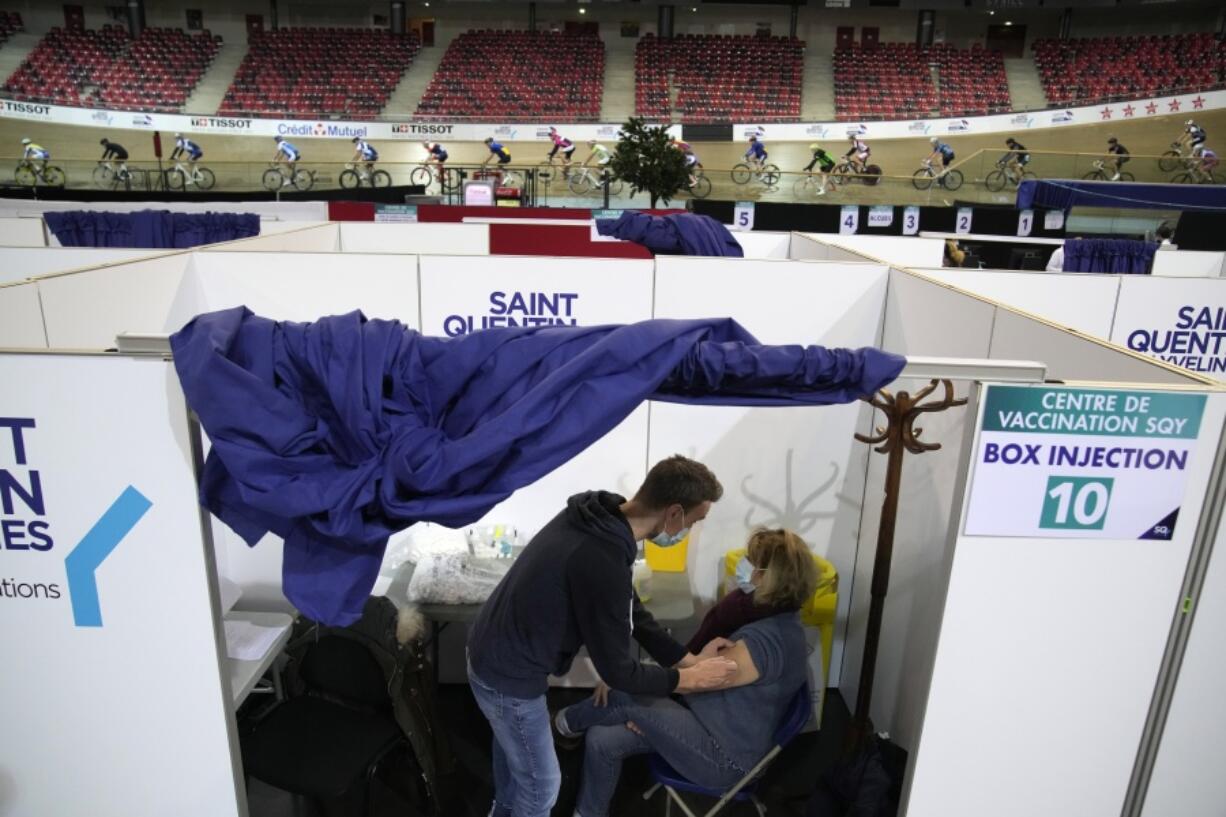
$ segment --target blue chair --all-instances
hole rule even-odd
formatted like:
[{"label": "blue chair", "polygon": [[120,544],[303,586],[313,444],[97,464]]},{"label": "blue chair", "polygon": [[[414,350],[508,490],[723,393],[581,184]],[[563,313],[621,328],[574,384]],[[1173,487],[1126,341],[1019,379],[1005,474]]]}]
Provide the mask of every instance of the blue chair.
[{"label": "blue chair", "polygon": [[731,801],[749,801],[754,805],[760,817],[766,817],[766,807],[756,795],[759,779],[769,765],[783,749],[803,728],[812,714],[811,694],[805,683],[795,694],[775,732],[773,746],[759,762],[740,780],[727,790],[712,789],[692,783],[683,777],[657,753],[648,757],[648,768],[654,784],[643,796],[644,801],[650,798],[662,787],[667,794],[665,815],[671,817],[671,806],[675,801],[687,817],[697,817],[680,796],[679,791],[717,798],[715,805],[705,813],[704,817],[713,817]]}]

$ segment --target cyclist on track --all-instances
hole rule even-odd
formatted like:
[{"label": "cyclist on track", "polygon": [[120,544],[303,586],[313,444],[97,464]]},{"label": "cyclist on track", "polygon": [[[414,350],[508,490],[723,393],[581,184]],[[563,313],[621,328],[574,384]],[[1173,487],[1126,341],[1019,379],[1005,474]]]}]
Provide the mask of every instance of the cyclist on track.
[{"label": "cyclist on track", "polygon": [[851,147],[844,155],[855,172],[859,174],[863,174],[865,170],[871,151],[866,142],[861,139],[859,134],[853,133],[847,135],[851,143]]},{"label": "cyclist on track", "polygon": [[483,162],[482,167],[488,165],[490,161],[496,158],[498,159],[498,164],[503,165],[510,163],[511,159],[511,155],[504,147],[501,143],[497,142],[491,137],[487,137],[484,141],[490,153]]},{"label": "cyclist on track", "polygon": [[1193,168],[1194,175],[1202,182],[1213,182],[1213,170],[1219,165],[1219,158],[1215,151],[1206,146],[1202,146],[1199,158],[1199,162],[1197,166]]},{"label": "cyclist on track", "polygon": [[1005,164],[1009,174],[1013,181],[1021,180],[1026,165],[1030,162],[1030,155],[1025,146],[1010,136],[1005,142],[1010,151],[1005,155]]},{"label": "cyclist on track", "polygon": [[572,141],[560,135],[556,128],[551,126],[549,129],[549,136],[553,144],[553,146],[548,155],[548,159],[551,161],[560,150],[562,154],[563,172],[564,176],[568,174],[573,155],[576,148]]},{"label": "cyclist on track", "polygon": [[440,184],[443,183],[445,163],[449,157],[447,150],[440,143],[427,141],[421,142],[427,152],[427,156],[425,160],[425,164],[435,164],[437,168],[437,174]]},{"label": "cyclist on track", "polygon": [[278,146],[271,161],[275,164],[283,160],[289,172],[284,179],[282,186],[291,184],[296,171],[296,164],[301,158],[301,152],[293,145],[280,136],[273,137]]},{"label": "cyclist on track", "polygon": [[825,195],[829,172],[833,169],[836,163],[834,158],[817,143],[809,144],[809,148],[813,155],[812,159],[804,168],[804,172],[812,175],[816,169],[819,181],[818,195]]},{"label": "cyclist on track", "polygon": [[1190,156],[1199,157],[1204,149],[1206,134],[1205,130],[1190,118],[1185,124],[1185,130],[1174,145],[1177,149],[1190,148]]},{"label": "cyclist on track", "polygon": [[175,148],[170,155],[170,161],[175,161],[184,154],[188,157],[188,166],[193,181],[197,179],[196,164],[203,156],[203,152],[199,145],[179,132],[174,135],[176,140]]},{"label": "cyclist on track", "polygon": [[[102,138],[99,143],[105,148],[99,161],[107,163],[120,179],[125,179],[130,175],[125,163],[129,157],[128,151],[121,145],[106,138]],[[114,161],[119,163],[118,170],[114,166]]]},{"label": "cyclist on track", "polygon": [[932,151],[925,160],[925,164],[931,165],[939,161],[937,166],[941,169],[936,178],[940,179],[944,176],[955,157],[955,153],[951,146],[943,142],[937,137],[931,137],[930,142],[932,147]]},{"label": "cyclist on track", "polygon": [[33,167],[35,162],[38,162],[37,171],[40,174],[44,173],[51,155],[49,151],[27,137],[21,140],[23,147],[23,161],[28,163]]},{"label": "cyclist on track", "polygon": [[608,166],[612,158],[612,152],[605,146],[600,144],[597,140],[593,139],[588,141],[588,146],[591,151],[590,155],[583,161],[582,166],[587,168],[594,159],[599,170],[600,179],[599,184],[602,185],[606,182],[606,174],[608,171]]},{"label": "cyclist on track", "polygon": [[1120,179],[1120,172],[1123,164],[1127,163],[1130,159],[1130,154],[1127,148],[1122,145],[1114,135],[1108,138],[1108,155],[1104,165],[1104,170],[1108,170],[1113,174],[1109,180],[1116,181]]},{"label": "cyclist on track", "polygon": [[761,142],[756,135],[751,135],[748,139],[749,146],[744,157],[754,168],[758,173],[762,171],[768,156],[764,143]]}]

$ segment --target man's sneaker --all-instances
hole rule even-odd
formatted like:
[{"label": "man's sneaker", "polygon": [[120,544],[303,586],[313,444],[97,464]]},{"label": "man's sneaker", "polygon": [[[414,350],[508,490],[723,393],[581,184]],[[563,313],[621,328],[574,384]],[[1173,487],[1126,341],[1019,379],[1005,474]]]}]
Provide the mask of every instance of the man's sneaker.
[{"label": "man's sneaker", "polygon": [[583,743],[583,735],[572,733],[566,725],[565,717],[566,707],[555,713],[551,721],[554,742],[556,746],[564,750],[575,750]]}]

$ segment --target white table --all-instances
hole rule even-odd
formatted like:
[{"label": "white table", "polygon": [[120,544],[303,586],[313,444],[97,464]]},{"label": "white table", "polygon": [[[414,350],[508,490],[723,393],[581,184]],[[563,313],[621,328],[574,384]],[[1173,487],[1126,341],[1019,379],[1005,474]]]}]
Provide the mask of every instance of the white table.
[{"label": "white table", "polygon": [[[224,617],[228,620],[245,621],[262,627],[279,627],[281,630],[276,640],[260,660],[240,660],[228,658],[233,705],[235,709],[241,706],[253,689],[260,678],[273,666],[290,637],[293,618],[286,613],[231,611]],[[279,700],[281,696],[279,675],[274,674],[274,688]]]}]

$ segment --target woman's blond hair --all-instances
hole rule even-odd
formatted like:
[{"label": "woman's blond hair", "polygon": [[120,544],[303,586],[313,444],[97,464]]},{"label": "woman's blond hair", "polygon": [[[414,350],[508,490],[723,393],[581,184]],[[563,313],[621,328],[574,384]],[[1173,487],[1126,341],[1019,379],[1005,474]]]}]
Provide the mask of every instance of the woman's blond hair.
[{"label": "woman's blond hair", "polygon": [[800,609],[816,591],[820,573],[814,559],[805,541],[792,531],[784,529],[759,529],[750,536],[747,548],[748,561],[755,567],[764,571],[753,595],[756,603],[788,609]]}]

